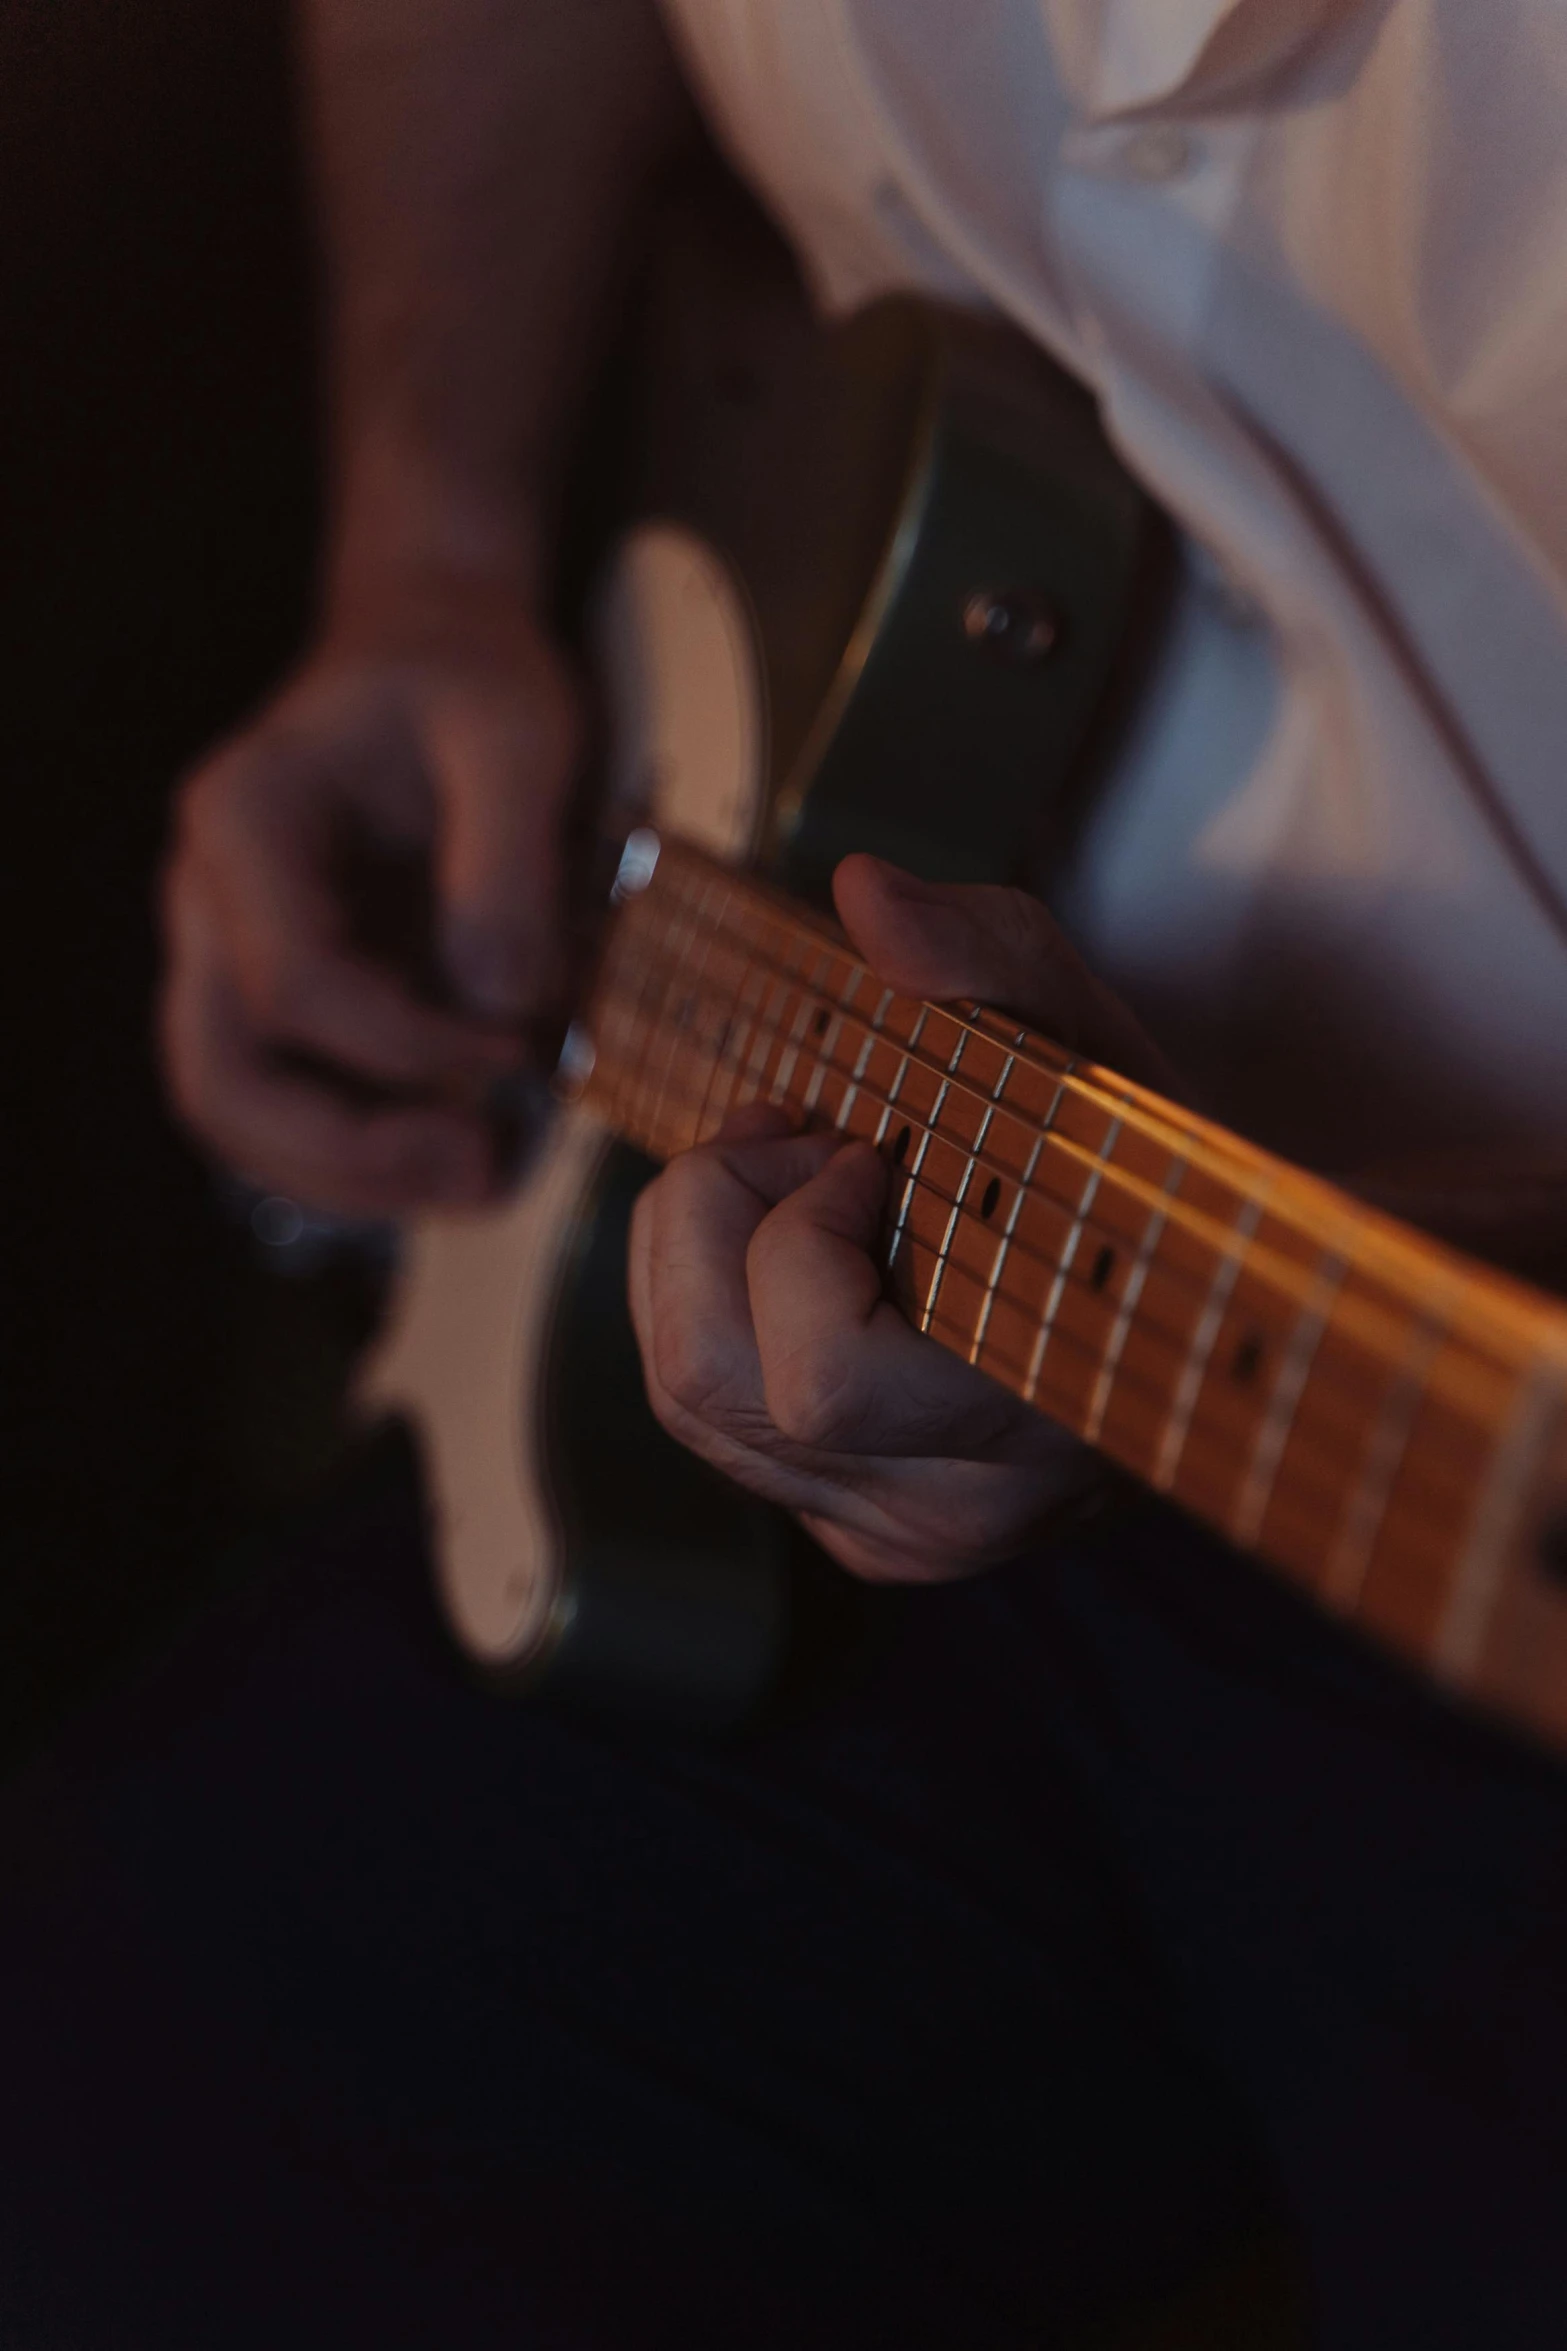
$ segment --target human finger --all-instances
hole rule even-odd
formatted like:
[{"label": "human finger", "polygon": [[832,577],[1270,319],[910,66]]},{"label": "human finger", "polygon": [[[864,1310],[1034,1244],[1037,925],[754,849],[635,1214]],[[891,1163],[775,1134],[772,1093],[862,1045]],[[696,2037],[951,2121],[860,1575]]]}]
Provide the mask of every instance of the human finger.
[{"label": "human finger", "polygon": [[932,885],[878,858],[858,853],[841,861],[834,876],[834,901],[853,942],[883,983],[903,993],[941,1001],[969,998],[1015,1014],[1073,1052],[1084,1053],[1166,1093],[1178,1092],[1178,1079],[1128,1007],[1088,969],[1046,907],[1028,892],[996,885]]},{"label": "human finger", "polygon": [[726,1434],[752,1444],[770,1438],[747,1287],[746,1250],[754,1231],[787,1189],[811,1176],[836,1147],[836,1138],[805,1134],[746,1141],[742,1136],[681,1155],[645,1191],[638,1204],[637,1254],[642,1335],[651,1380],[683,1415],[720,1425]]},{"label": "human finger", "polygon": [[397,974],[355,950],[331,871],[333,794],[327,747],[293,743],[284,750],[261,739],[223,756],[188,789],[169,885],[171,899],[187,894],[209,900],[227,941],[227,966],[257,1030],[273,1042],[314,1054],[367,1079],[406,1087],[469,1078],[480,1082],[516,1066],[520,1049],[516,1039],[421,1001]]},{"label": "human finger", "polygon": [[[889,1579],[937,1580],[1012,1554],[1058,1495],[1063,1481],[1060,1434],[1033,1417],[1017,1442],[1001,1448],[1023,1456],[1016,1463],[942,1458],[870,1457],[811,1449],[778,1428],[769,1411],[754,1328],[734,1263],[746,1231],[809,1176],[810,1154],[776,1149],[780,1114],[753,1105],[725,1127],[734,1167],[724,1168],[715,1149],[674,1164],[675,1186],[657,1182],[642,1193],[633,1216],[628,1287],[653,1412],[669,1433],[755,1494],[803,1514],[826,1546],[854,1573]],[[821,1136],[807,1138],[818,1162],[843,1147]],[[655,1281],[655,1270],[677,1284],[674,1300]],[[716,1188],[722,1176],[733,1179],[729,1201]]]},{"label": "human finger", "polygon": [[461,1000],[486,1018],[513,1022],[553,1005],[564,989],[561,837],[565,805],[575,777],[582,736],[579,696],[562,657],[541,637],[518,650],[518,672],[499,687],[459,680],[429,688],[424,704],[427,745],[438,809],[436,882],[444,961]]},{"label": "human finger", "polygon": [[769,1418],[788,1440],[814,1450],[857,1456],[1004,1458],[1008,1449],[1030,1457],[1039,1450],[1038,1417],[972,1367],[912,1329],[888,1298],[874,1256],[885,1198],[886,1166],[868,1143],[842,1145],[810,1180],[789,1190],[752,1231],[746,1254],[747,1292]]},{"label": "human finger", "polygon": [[220,940],[203,909],[186,905],[172,930],[171,960],[160,1009],[161,1044],[171,1092],[184,1117],[230,1166],[314,1205],[350,1214],[391,1215],[419,1205],[477,1205],[493,1186],[493,1151],[482,1121],[452,1109],[400,1106],[368,1110],[352,1105],[325,1087],[279,1069],[252,1023],[227,969]]}]

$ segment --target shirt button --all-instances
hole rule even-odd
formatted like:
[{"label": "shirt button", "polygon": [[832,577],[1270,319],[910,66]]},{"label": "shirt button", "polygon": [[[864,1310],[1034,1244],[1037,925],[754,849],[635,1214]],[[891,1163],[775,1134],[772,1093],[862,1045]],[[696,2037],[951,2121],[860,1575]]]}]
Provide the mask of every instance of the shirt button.
[{"label": "shirt button", "polygon": [[1148,183],[1169,182],[1186,175],[1194,168],[1199,158],[1197,143],[1185,130],[1173,124],[1154,124],[1140,130],[1126,141],[1120,152],[1121,167],[1133,178]]}]

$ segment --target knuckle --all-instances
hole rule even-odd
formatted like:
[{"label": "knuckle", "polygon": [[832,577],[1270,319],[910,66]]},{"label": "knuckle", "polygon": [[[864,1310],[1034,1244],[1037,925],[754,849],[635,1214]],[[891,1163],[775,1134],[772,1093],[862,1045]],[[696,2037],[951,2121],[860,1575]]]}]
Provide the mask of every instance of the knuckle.
[{"label": "knuckle", "polygon": [[1057,934],[1042,903],[1026,891],[1012,886],[997,891],[991,911],[1002,943],[1016,951],[1035,951],[1054,942]]},{"label": "knuckle", "polygon": [[662,1385],[657,1375],[655,1365],[645,1383],[649,1407],[657,1424],[668,1435],[680,1443],[691,1444],[695,1427],[690,1417]]},{"label": "knuckle", "polygon": [[685,1315],[666,1311],[658,1320],[653,1335],[653,1367],[657,1382],[674,1407],[692,1421],[717,1421],[722,1419],[733,1384],[733,1350],[711,1326]]},{"label": "knuckle", "polygon": [[1012,988],[1025,987],[1057,978],[1062,970],[1064,940],[1043,905],[1024,891],[1009,888],[996,891],[989,913],[994,950]]},{"label": "knuckle", "polygon": [[664,1179],[680,1190],[693,1208],[700,1208],[731,1188],[734,1181],[726,1165],[723,1145],[715,1140],[693,1146],[670,1161]]},{"label": "knuckle", "polygon": [[288,941],[275,937],[260,940],[241,976],[251,1013],[276,1037],[305,1042],[316,1036],[327,992],[327,976],[318,960],[289,952]]},{"label": "knuckle", "polygon": [[819,1194],[807,1199],[801,1190],[791,1194],[768,1210],[749,1237],[745,1253],[746,1275],[753,1297],[772,1299],[798,1294],[802,1247],[808,1248],[820,1230],[822,1219]]},{"label": "knuckle", "polygon": [[810,1350],[793,1353],[770,1370],[767,1385],[769,1411],[780,1433],[792,1442],[809,1450],[842,1451],[852,1449],[852,1440],[861,1416],[844,1366],[824,1351]]},{"label": "knuckle", "polygon": [[702,1457],[712,1457],[722,1450],[724,1433],[720,1425],[690,1408],[666,1383],[660,1368],[656,1345],[643,1345],[644,1383],[649,1407],[658,1426],[677,1443]]},{"label": "knuckle", "polygon": [[650,1189],[656,1200],[657,1220],[661,1235],[673,1237],[684,1247],[687,1236],[711,1234],[734,1189],[734,1180],[725,1167],[719,1145],[708,1144],[683,1151],[668,1163]]}]

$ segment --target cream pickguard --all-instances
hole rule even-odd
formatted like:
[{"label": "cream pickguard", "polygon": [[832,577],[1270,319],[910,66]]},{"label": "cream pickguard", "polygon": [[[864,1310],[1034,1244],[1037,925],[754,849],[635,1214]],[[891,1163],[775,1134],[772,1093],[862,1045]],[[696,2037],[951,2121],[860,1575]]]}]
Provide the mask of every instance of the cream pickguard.
[{"label": "cream pickguard", "polygon": [[[663,250],[641,381],[645,412],[606,474],[619,513],[657,516],[624,539],[599,602],[594,653],[610,720],[605,820],[623,834],[643,820],[729,864],[754,863],[794,899],[823,905],[840,856],[867,849],[937,879],[1005,880],[1071,829],[1084,787],[1078,764],[1104,713],[1128,690],[1127,658],[1162,573],[1162,527],[1105,442],[1089,401],[1035,347],[997,323],[894,297],[825,335],[809,314],[787,265],[688,228]],[[548,1674],[550,1686],[716,1725],[801,1687],[797,1668],[845,1654],[844,1585],[791,1523],[700,1468],[648,1414],[624,1310],[622,1232],[643,1164],[578,1110],[556,1111],[517,1193],[487,1216],[423,1218],[407,1230],[389,1327],[360,1385],[365,1411],[404,1416],[421,1452],[433,1550],[449,1620],[469,1655],[501,1676]]]},{"label": "cream pickguard", "polygon": [[[596,1119],[576,1108],[555,1108],[519,1189],[495,1210],[471,1216],[432,1214],[409,1224],[402,1237],[401,1269],[388,1326],[360,1381],[360,1406],[368,1414],[400,1413],[411,1426],[421,1454],[440,1588],[455,1634],[477,1661],[504,1672],[520,1669],[552,1647],[572,1602],[565,1575],[565,1534],[553,1494],[541,1388],[552,1326],[573,1249],[581,1204],[611,1143]],[[649,815],[729,862],[750,854],[760,825],[765,769],[765,694],[745,596],[715,552],[689,531],[652,523],[628,535],[614,564],[597,614],[596,652],[610,717],[609,808],[624,826]]]}]

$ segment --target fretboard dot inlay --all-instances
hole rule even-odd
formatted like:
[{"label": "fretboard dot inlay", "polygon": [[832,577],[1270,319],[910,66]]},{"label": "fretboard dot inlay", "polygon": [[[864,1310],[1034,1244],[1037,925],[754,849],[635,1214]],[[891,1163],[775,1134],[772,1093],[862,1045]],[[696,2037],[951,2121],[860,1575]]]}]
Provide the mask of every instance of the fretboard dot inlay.
[{"label": "fretboard dot inlay", "polygon": [[[774,1102],[808,1129],[874,1145],[889,1173],[876,1255],[897,1305],[918,1328],[1328,1605],[1433,1661],[1456,1688],[1484,1679],[1489,1704],[1518,1657],[1532,1720],[1544,1707],[1567,1738],[1567,1313],[1441,1259],[1316,1182],[994,1012],[905,998],[848,957],[840,939],[679,844],[665,842],[642,894],[626,900],[591,1015],[562,1063],[569,1093],[660,1160],[716,1133],[732,1108]],[[1561,1647],[1547,1676],[1544,1643]]]}]

